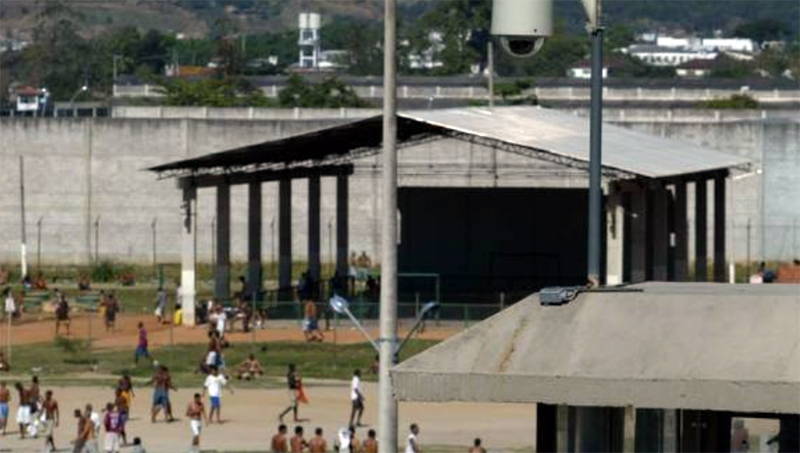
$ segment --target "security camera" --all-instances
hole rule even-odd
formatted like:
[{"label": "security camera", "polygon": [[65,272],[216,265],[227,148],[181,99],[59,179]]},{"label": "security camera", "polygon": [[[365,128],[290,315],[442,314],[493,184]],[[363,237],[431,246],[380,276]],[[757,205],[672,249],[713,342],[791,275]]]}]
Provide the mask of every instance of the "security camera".
[{"label": "security camera", "polygon": [[552,18],[553,0],[493,0],[492,23],[492,35],[499,36],[501,45],[506,52],[513,57],[522,58],[530,57],[541,49],[546,39],[552,35]]}]

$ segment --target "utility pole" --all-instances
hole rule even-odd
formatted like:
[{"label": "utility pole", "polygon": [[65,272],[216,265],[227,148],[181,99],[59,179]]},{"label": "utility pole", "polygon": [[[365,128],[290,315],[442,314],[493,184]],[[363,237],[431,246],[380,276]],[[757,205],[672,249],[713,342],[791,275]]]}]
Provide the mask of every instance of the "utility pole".
[{"label": "utility pole", "polygon": [[157,270],[157,217],[153,219],[151,224],[152,236],[152,255],[154,270]]},{"label": "utility pole", "polygon": [[384,27],[384,88],[383,111],[383,182],[382,192],[383,202],[382,216],[381,255],[380,333],[379,346],[379,430],[378,428],[380,452],[393,453],[397,450],[398,440],[398,414],[397,403],[394,397],[390,374],[391,369],[397,362],[396,350],[397,338],[397,168],[397,132],[396,79],[397,75],[396,56],[396,0],[385,0]]},{"label": "utility pole", "polygon": [[27,267],[26,233],[25,197],[24,172],[24,158],[21,154],[19,157],[20,185],[21,217],[21,274],[23,278],[28,274]]},{"label": "utility pole", "polygon": [[100,226],[100,217],[99,215],[96,219],[94,224],[95,228],[95,263],[99,263],[99,248]]},{"label": "utility pole", "polygon": [[[589,284],[595,287],[600,285],[602,229],[602,107],[603,67],[603,28],[596,22],[591,25],[591,88],[589,181],[588,264],[587,275]],[[599,11],[599,0],[597,0],[597,8]]]},{"label": "utility pole", "polygon": [[40,217],[37,222],[37,269],[41,270],[41,233],[42,227],[43,217]]}]

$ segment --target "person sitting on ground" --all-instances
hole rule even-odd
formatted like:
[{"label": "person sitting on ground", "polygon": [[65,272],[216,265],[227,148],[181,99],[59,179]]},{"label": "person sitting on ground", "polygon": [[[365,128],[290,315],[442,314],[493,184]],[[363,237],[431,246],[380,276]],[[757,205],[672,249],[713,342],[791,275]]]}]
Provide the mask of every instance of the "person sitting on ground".
[{"label": "person sitting on ground", "polygon": [[146,451],[143,446],[142,443],[141,438],[138,437],[134,437],[132,445],[133,449],[132,449],[131,453],[146,453]]},{"label": "person sitting on ground", "polygon": [[253,379],[257,376],[263,376],[264,372],[263,368],[260,363],[255,357],[255,355],[251,353],[246,360],[239,365],[237,374],[237,378],[240,379],[249,380]]},{"label": "person sitting on ground", "polygon": [[287,429],[286,425],[282,424],[278,427],[278,432],[273,436],[271,440],[271,449],[272,453],[288,453],[288,444],[286,435],[287,433]]},{"label": "person sitting on ground", "polygon": [[317,316],[317,310],[316,306],[312,300],[308,299],[305,303],[304,310],[305,316],[303,330],[305,338],[307,342],[321,342],[324,340],[324,336],[319,328]]},{"label": "person sitting on ground", "polygon": [[367,435],[367,439],[363,443],[361,449],[361,453],[378,453],[378,443],[376,437],[376,433],[374,429],[370,429]]},{"label": "person sitting on ground", "polygon": [[482,446],[482,442],[480,438],[476,438],[474,441],[474,444],[472,448],[471,447],[468,453],[486,453],[486,451]]},{"label": "person sitting on ground", "polygon": [[78,289],[81,291],[87,291],[91,290],[91,281],[88,275],[84,273],[83,273],[79,276],[78,283]]},{"label": "person sitting on ground", "polygon": [[40,291],[44,291],[48,289],[47,285],[47,281],[43,274],[43,273],[40,272],[34,281],[33,286],[35,290]]},{"label": "person sitting on ground", "polygon": [[327,443],[323,436],[323,429],[319,426],[315,431],[315,435],[312,439],[309,444],[309,453],[327,453],[328,449],[327,447]]}]

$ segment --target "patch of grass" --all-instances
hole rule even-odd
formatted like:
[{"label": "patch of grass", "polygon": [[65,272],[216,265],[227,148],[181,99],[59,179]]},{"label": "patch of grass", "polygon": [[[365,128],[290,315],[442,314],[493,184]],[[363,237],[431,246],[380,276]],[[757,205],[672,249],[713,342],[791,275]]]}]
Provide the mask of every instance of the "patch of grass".
[{"label": "patch of grass", "polygon": [[[237,344],[225,351],[225,358],[229,373],[233,374],[236,366],[252,352],[261,361],[268,379],[239,383],[240,387],[267,387],[282,386],[288,363],[295,363],[302,375],[307,378],[344,380],[349,379],[354,369],[361,369],[365,380],[374,381],[377,377],[368,372],[376,354],[369,344],[334,345],[330,343],[316,344],[292,342],[273,342],[269,343]],[[112,385],[116,377],[127,371],[136,381],[143,382],[153,375],[154,369],[145,359],[137,367],[133,361],[133,350],[113,350],[91,351],[85,341],[58,338],[54,343],[18,347],[13,350],[13,370],[16,375],[38,374],[49,384],[74,385],[84,382],[107,382]],[[205,352],[205,344],[159,348],[153,351],[153,356],[159,363],[169,366],[176,385],[180,387],[196,387],[202,380],[202,376],[194,373]],[[434,345],[435,341],[412,340],[403,351],[401,360],[416,354]]]}]

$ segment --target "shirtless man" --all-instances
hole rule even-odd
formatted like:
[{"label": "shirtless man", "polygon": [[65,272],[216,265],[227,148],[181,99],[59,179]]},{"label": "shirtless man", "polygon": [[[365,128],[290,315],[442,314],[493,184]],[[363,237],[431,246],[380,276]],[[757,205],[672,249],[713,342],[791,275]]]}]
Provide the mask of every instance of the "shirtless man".
[{"label": "shirtless man", "polygon": [[256,359],[254,354],[249,354],[248,358],[243,362],[239,365],[237,374],[238,379],[250,380],[254,378],[259,375],[263,375],[264,373],[263,368],[258,360]]},{"label": "shirtless man", "polygon": [[474,441],[474,444],[472,448],[471,447],[468,453],[486,453],[486,451],[482,446],[482,442],[480,438],[476,438]]},{"label": "shirtless man", "polygon": [[91,419],[90,415],[83,413],[80,409],[76,409],[74,413],[75,417],[78,421],[78,433],[73,445],[73,453],[99,453],[94,423]]},{"label": "shirtless man", "polygon": [[[44,421],[45,443],[45,448],[47,451],[55,451],[56,449],[54,442],[54,432],[56,427],[58,427],[60,418],[58,402],[53,398],[53,394],[51,390],[45,392],[45,398],[42,407],[45,419]],[[47,450],[49,444],[50,449]]]},{"label": "shirtless man", "polygon": [[362,443],[361,453],[378,453],[378,443],[376,437],[376,433],[374,429],[370,429],[368,432],[367,439]]},{"label": "shirtless man", "polygon": [[169,398],[169,390],[178,390],[173,386],[169,372],[167,367],[162,365],[154,377],[149,382],[149,384],[154,384],[153,403],[151,414],[151,422],[155,423],[159,411],[163,408],[168,422],[174,421]]},{"label": "shirtless man", "polygon": [[16,419],[19,426],[20,435],[20,439],[24,439],[27,428],[31,421],[31,408],[29,403],[30,395],[30,391],[24,388],[20,382],[15,382],[15,389],[18,391],[19,397],[18,409]]},{"label": "shirtless man", "polygon": [[315,435],[312,439],[309,444],[309,453],[327,453],[328,450],[326,441],[323,437],[323,429],[319,427],[315,431]]},{"label": "shirtless man", "polygon": [[193,401],[187,406],[186,415],[190,420],[190,425],[193,436],[192,445],[192,451],[200,451],[200,437],[203,421],[207,421],[207,416],[205,408],[203,404],[201,394],[195,392]]},{"label": "shirtless man", "polygon": [[41,399],[39,380],[38,376],[33,375],[31,385],[28,391],[29,392],[28,403],[30,404],[30,408],[31,416],[33,416],[39,411],[39,407]]},{"label": "shirtless man", "polygon": [[6,431],[7,423],[9,415],[9,405],[11,397],[11,393],[7,386],[5,382],[0,382],[0,430],[5,437]]},{"label": "shirtless man", "polygon": [[303,430],[302,426],[295,426],[295,435],[290,439],[290,443],[291,453],[302,453],[309,445],[303,437]]},{"label": "shirtless man", "polygon": [[278,429],[278,433],[273,436],[271,442],[271,449],[272,453],[288,453],[286,433],[287,433],[287,428],[285,424],[281,424]]}]

